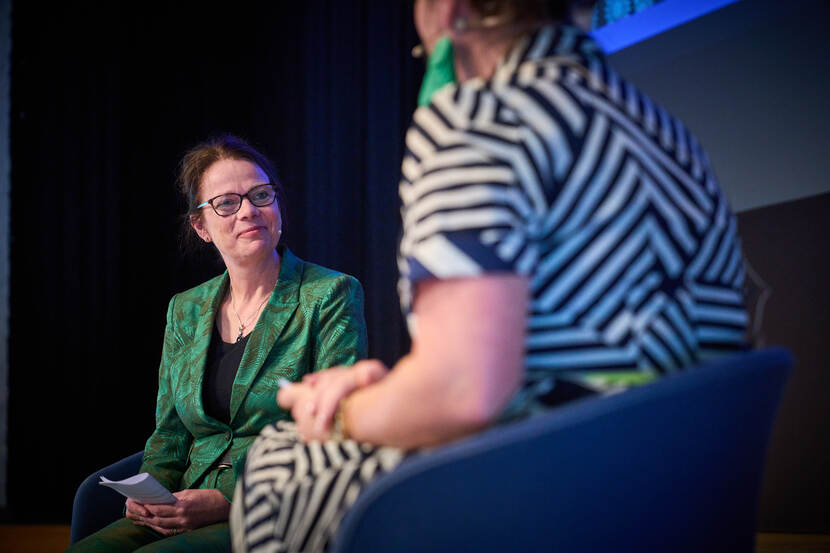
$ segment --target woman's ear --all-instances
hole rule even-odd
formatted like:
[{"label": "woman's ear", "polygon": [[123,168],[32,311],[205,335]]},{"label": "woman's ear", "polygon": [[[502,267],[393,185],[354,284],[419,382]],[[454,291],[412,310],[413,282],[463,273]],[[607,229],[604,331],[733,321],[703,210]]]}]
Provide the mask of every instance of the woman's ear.
[{"label": "woman's ear", "polygon": [[442,27],[446,29],[449,36],[453,40],[457,39],[467,31],[477,19],[478,15],[467,0],[448,0],[443,4],[440,16]]},{"label": "woman's ear", "polygon": [[211,237],[204,225],[202,220],[200,216],[196,214],[190,214],[189,217],[189,221],[192,227],[201,239],[207,243],[211,243]]}]

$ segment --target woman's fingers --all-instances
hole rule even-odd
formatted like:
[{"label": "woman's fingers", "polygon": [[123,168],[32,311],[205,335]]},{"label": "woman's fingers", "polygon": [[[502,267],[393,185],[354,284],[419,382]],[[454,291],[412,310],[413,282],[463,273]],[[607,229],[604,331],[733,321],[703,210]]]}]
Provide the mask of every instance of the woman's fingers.
[{"label": "woman's fingers", "polygon": [[296,401],[299,393],[299,388],[305,385],[295,383],[290,386],[284,386],[279,389],[277,393],[277,403],[285,409],[290,410]]},{"label": "woman's fingers", "polygon": [[151,520],[145,522],[155,527],[163,529],[171,529],[182,528],[184,525],[183,521],[177,517],[167,518],[169,517],[155,517]]},{"label": "woman's fingers", "polygon": [[387,375],[388,369],[380,360],[363,360],[350,367],[334,367],[304,376],[301,383],[295,383],[290,386],[282,386],[277,393],[277,401],[280,406],[291,411],[300,432],[305,441],[327,438],[335,414],[341,401],[356,389],[373,384]]},{"label": "woman's fingers", "polygon": [[379,381],[387,375],[388,369],[382,361],[375,359],[369,359],[357,363],[354,368],[357,373],[359,387],[364,387]]},{"label": "woman's fingers", "polygon": [[144,516],[142,517],[150,516],[150,513],[142,504],[131,499],[127,499],[126,504],[126,513],[128,518],[130,518],[130,515],[137,516]]},{"label": "woman's fingers", "polygon": [[147,509],[152,515],[156,517],[167,518],[176,517],[181,514],[180,509],[174,504],[169,505],[163,504],[155,504],[147,507]]},{"label": "woman's fingers", "polygon": [[340,379],[321,391],[316,404],[315,431],[319,434],[327,433],[331,426],[335,414],[342,400],[352,392],[359,387],[358,382],[358,375],[354,370],[342,371]]},{"label": "woman's fingers", "polygon": [[154,516],[144,517],[136,517],[134,514],[133,517],[128,517],[134,525],[149,528],[165,536],[169,536],[180,533],[184,531],[184,527],[180,521],[176,519],[160,518]]},{"label": "woman's fingers", "polygon": [[314,373],[309,373],[303,376],[302,383],[312,387],[312,388],[316,386],[320,379],[320,375],[319,371]]},{"label": "woman's fingers", "polygon": [[184,530],[178,527],[166,527],[151,523],[139,523],[139,525],[147,527],[167,537],[178,534],[182,533]]},{"label": "woman's fingers", "polygon": [[380,360],[373,359],[360,361],[351,367],[339,367],[320,372],[315,380],[316,385],[314,389],[316,393],[313,402],[313,409],[308,413],[314,416],[314,433],[319,437],[326,437],[333,421],[334,416],[342,400],[355,390],[372,384],[384,378],[389,371]]}]

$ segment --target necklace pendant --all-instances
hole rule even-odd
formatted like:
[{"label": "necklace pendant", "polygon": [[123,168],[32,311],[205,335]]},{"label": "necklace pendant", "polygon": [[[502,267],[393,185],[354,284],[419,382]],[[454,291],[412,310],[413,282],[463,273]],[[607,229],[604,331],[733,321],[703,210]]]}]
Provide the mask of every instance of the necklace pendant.
[{"label": "necklace pendant", "polygon": [[236,343],[237,343],[241,341],[243,337],[244,325],[238,327],[238,335],[236,339]]}]

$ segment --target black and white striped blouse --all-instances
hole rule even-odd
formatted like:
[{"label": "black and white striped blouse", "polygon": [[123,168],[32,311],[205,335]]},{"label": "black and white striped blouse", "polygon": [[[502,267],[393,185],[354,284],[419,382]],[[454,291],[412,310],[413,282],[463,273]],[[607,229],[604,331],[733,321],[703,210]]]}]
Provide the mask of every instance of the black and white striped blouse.
[{"label": "black and white striped blouse", "polygon": [[591,38],[570,26],[554,26],[541,29],[515,46],[489,81],[474,80],[440,89],[429,106],[417,109],[408,132],[400,186],[404,230],[399,253],[399,292],[404,312],[410,313],[414,284],[423,279],[473,276],[496,272],[513,272],[528,276],[531,292],[527,330],[525,385],[512,409],[527,410],[562,380],[607,393],[703,361],[711,355],[744,347],[747,321],[743,295],[744,270],[735,221],[706,156],[694,136],[678,121],[614,73]]}]

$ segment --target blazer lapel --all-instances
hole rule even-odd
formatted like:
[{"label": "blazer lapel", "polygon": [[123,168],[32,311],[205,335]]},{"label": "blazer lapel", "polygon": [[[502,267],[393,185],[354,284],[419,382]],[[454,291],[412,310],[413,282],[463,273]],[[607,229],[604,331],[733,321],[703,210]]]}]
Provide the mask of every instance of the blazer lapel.
[{"label": "blazer lapel", "polygon": [[233,386],[230,405],[230,414],[232,426],[237,412],[241,406],[248,391],[263,366],[264,362],[298,305],[299,284],[302,278],[302,267],[299,259],[286,248],[282,251],[281,267],[277,282],[268,303],[249,337]]},{"label": "blazer lapel", "polygon": [[193,388],[189,391],[192,395],[191,400],[195,406],[199,420],[209,423],[214,420],[208,418],[204,410],[202,387],[205,373],[208,350],[217,314],[229,282],[227,270],[218,282],[216,287],[208,292],[198,319],[197,326],[193,338],[188,365],[190,374],[187,381],[193,383]]}]

